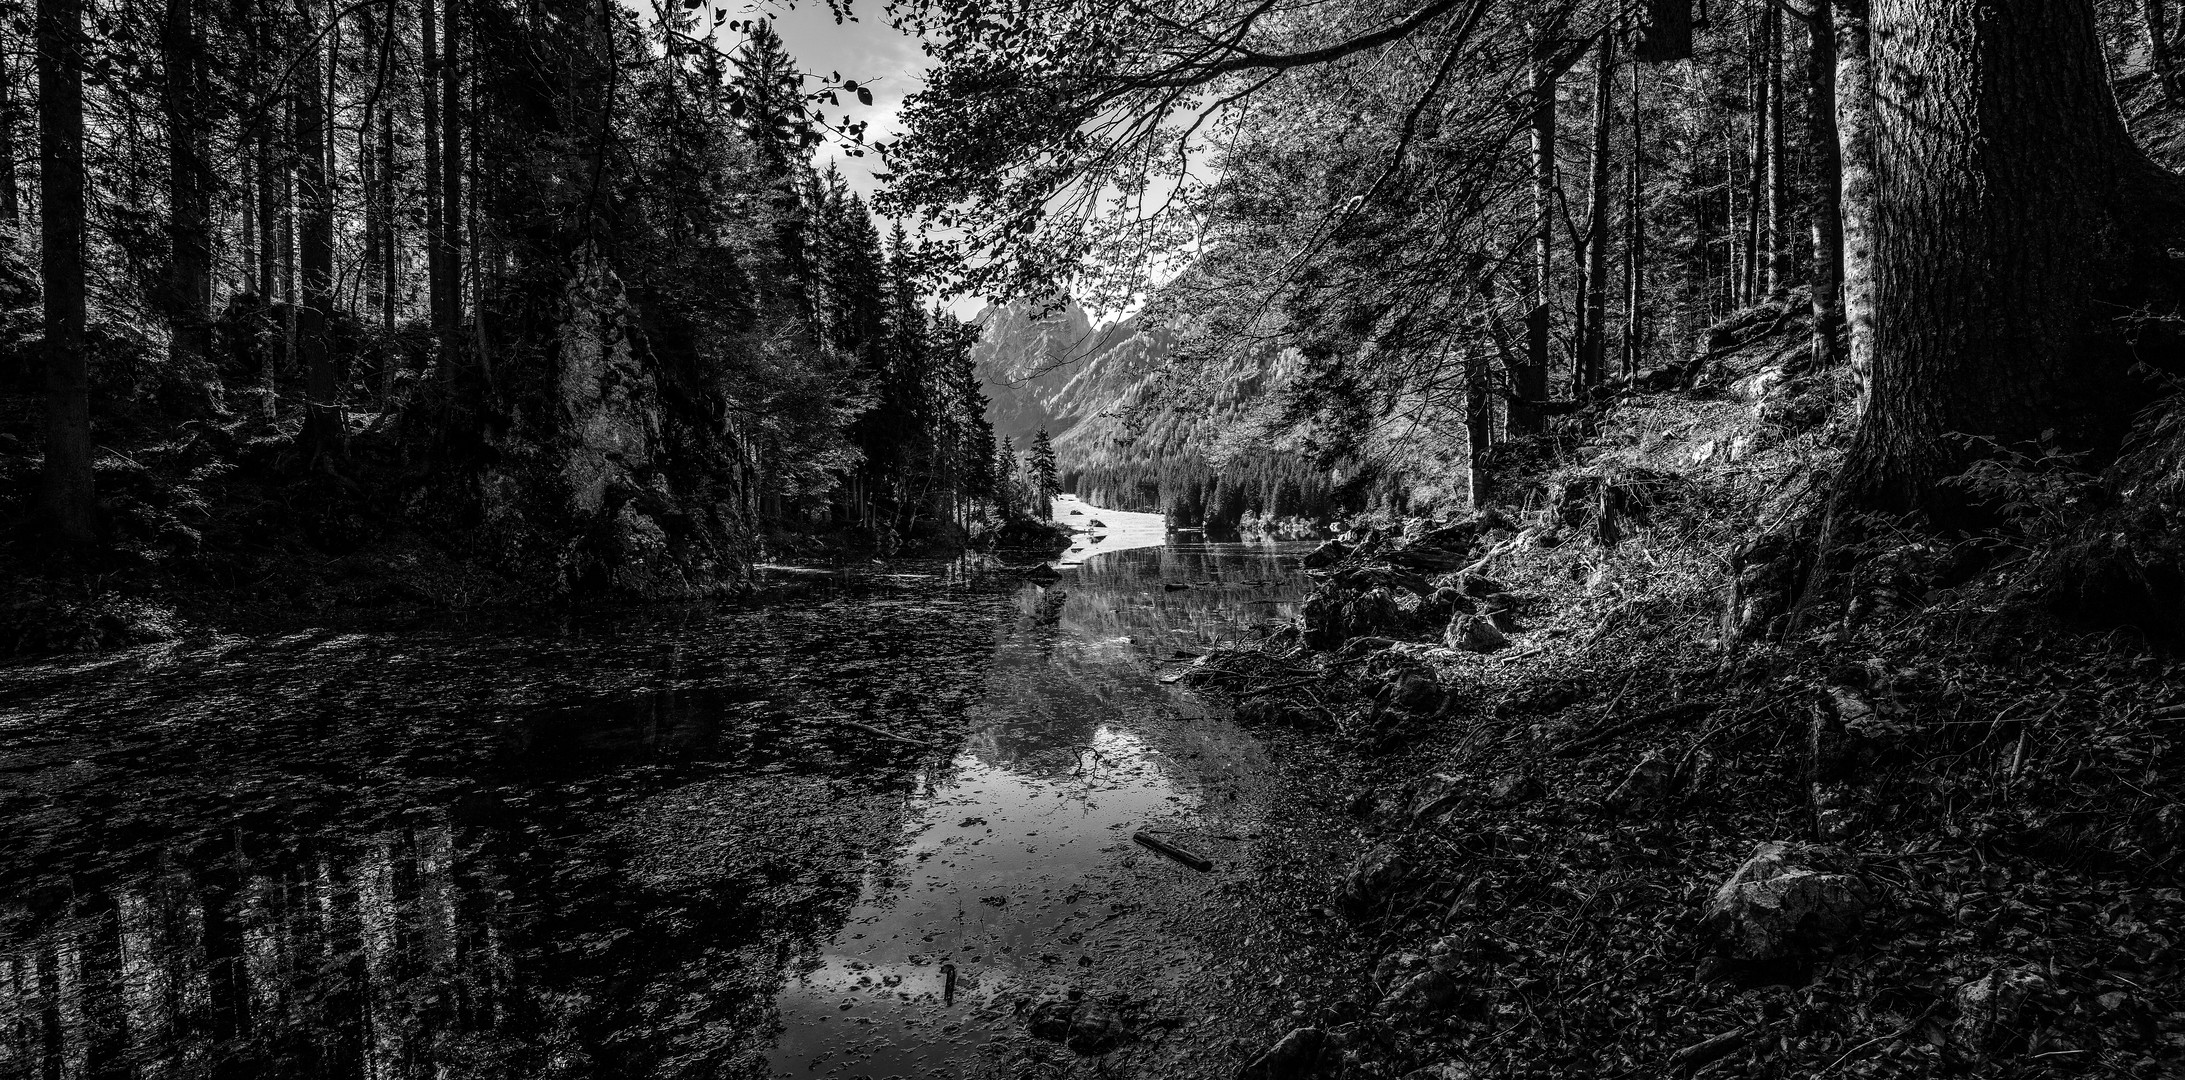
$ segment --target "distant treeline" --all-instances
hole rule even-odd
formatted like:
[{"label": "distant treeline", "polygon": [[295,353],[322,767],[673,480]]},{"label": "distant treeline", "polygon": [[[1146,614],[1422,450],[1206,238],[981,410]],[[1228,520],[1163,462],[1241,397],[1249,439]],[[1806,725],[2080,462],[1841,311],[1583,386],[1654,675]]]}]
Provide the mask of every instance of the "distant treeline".
[{"label": "distant treeline", "polygon": [[1067,470],[1062,479],[1064,488],[1097,505],[1119,509],[1163,513],[1172,527],[1199,527],[1222,533],[1287,518],[1319,523],[1359,508],[1357,493],[1340,484],[1334,476],[1296,454],[1266,450],[1216,465],[1196,453],[1183,453],[1096,464]]}]

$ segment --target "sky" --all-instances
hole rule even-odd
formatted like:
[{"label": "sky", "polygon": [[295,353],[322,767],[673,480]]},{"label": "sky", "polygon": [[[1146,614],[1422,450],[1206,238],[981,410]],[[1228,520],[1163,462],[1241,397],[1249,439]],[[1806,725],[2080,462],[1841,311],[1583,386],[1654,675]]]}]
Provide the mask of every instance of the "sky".
[{"label": "sky", "polygon": [[[869,107],[845,97],[849,118],[867,123],[866,139],[892,142],[901,134],[897,122],[906,97],[920,89],[928,62],[917,40],[888,27],[883,0],[855,0],[851,12],[859,21],[837,23],[825,0],[771,1],[731,9],[732,18],[762,17],[772,21],[786,48],[808,74],[853,79],[872,90],[873,104]],[[869,199],[880,187],[873,174],[885,170],[878,155],[848,156],[832,139],[814,150],[813,165],[823,171],[830,162],[838,167],[852,189]],[[981,297],[955,297],[946,304],[959,319],[975,319],[987,306]],[[843,110],[822,106],[832,123]]]},{"label": "sky", "polygon": [[[860,21],[836,24],[824,0],[801,0],[792,7],[781,3],[754,4],[746,13],[771,19],[791,55],[797,58],[805,71],[823,76],[836,73],[870,87],[875,101],[869,108],[846,100],[851,118],[868,122],[867,138],[891,141],[900,133],[895,124],[905,97],[919,88],[927,63],[916,40],[888,28],[882,0],[859,0],[851,11]],[[854,189],[869,197],[878,186],[872,174],[882,168],[877,155],[846,157],[832,143],[822,145],[814,154],[814,165],[823,169],[830,161],[836,162]],[[822,107],[831,119],[839,110]]]}]

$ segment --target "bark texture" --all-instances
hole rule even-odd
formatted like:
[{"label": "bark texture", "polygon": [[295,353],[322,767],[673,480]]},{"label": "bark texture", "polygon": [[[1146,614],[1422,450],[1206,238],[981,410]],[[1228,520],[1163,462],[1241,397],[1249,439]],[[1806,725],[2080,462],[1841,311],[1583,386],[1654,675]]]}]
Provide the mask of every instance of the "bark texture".
[{"label": "bark texture", "polygon": [[88,544],[96,537],[85,333],[86,329],[84,115],[82,91],[85,43],[82,0],[39,0],[35,10],[39,107],[40,210],[43,268],[46,393],[45,457],[42,474],[42,504],[50,526],[66,541]]},{"label": "bark texture", "polygon": [[1868,405],[1874,352],[1874,228],[1876,188],[1874,139],[1876,123],[1873,70],[1869,46],[1869,0],[1834,0],[1833,13],[1837,60],[1835,78],[1838,143],[1843,276],[1841,286],[1846,355],[1859,388],[1862,413]]},{"label": "bark texture", "polygon": [[1812,355],[1817,364],[1833,366],[1842,360],[1839,339],[1843,318],[1842,304],[1843,260],[1842,169],[1836,117],[1836,49],[1832,0],[1813,0],[1809,24],[1809,50],[1807,56],[1807,153],[1812,174],[1811,231],[1813,250],[1811,271]]},{"label": "bark texture", "polygon": [[[298,161],[297,184],[301,218],[299,254],[302,304],[297,314],[297,338],[306,375],[307,415],[305,442],[316,451],[336,450],[345,435],[339,409],[339,383],[328,332],[332,305],[333,209],[329,170],[327,58],[315,45],[306,50],[295,105],[295,131]],[[308,25],[312,4],[304,5]]]},{"label": "bark texture", "polygon": [[198,25],[196,0],[167,0],[162,45],[164,64],[164,110],[168,141],[170,194],[168,230],[171,250],[168,287],[169,361],[180,371],[189,371],[204,360],[211,346],[211,227],[206,170],[202,155],[203,75],[202,39]]},{"label": "bark texture", "polygon": [[[2065,444],[2095,448],[2115,444],[2137,406],[2127,368],[2138,359],[2174,363],[2174,336],[2154,325],[2131,325],[2134,310],[2174,315],[2178,290],[2165,248],[2175,243],[2185,208],[2180,179],[2156,167],[2130,142],[2110,90],[2089,0],[1876,0],[1871,6],[1874,83],[1870,351],[1872,384],[1846,475],[1852,494],[1884,508],[1950,511],[1951,491],[1942,481],[1963,466],[1960,434],[2019,444],[2053,431]],[[1847,242],[1853,165],[1846,132]]]},{"label": "bark texture", "polygon": [[1530,107],[1533,220],[1532,227],[1532,305],[1525,317],[1525,353],[1512,381],[1519,400],[1512,400],[1506,412],[1507,433],[1516,437],[1539,432],[1544,424],[1539,406],[1547,397],[1550,345],[1552,338],[1554,201],[1556,177],[1556,89],[1558,74],[1544,44],[1537,48],[1533,63]]},{"label": "bark texture", "polygon": [[1583,307],[1579,353],[1575,371],[1575,389],[1581,390],[1598,384],[1605,377],[1610,199],[1610,137],[1613,124],[1614,34],[1604,31],[1600,36],[1595,66],[1593,125],[1589,165],[1589,195],[1587,212]]}]

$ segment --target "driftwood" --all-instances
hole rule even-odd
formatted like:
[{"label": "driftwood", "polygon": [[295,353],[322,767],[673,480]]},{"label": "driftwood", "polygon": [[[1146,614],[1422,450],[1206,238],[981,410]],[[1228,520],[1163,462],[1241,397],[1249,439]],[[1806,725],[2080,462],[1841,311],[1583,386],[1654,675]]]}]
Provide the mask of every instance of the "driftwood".
[{"label": "driftwood", "polygon": [[1667,706],[1594,731],[1560,747],[1554,752],[1557,757],[1571,757],[1632,731],[1691,713],[1712,709],[1720,704],[1715,698],[1700,698]]},{"label": "driftwood", "polygon": [[837,721],[847,726],[890,740],[931,750],[942,749],[941,744],[898,734],[876,726],[864,723],[843,715],[830,715],[819,718]]},{"label": "driftwood", "polygon": [[1156,852],[1201,872],[1210,871],[1214,864],[1211,860],[1157,838],[1141,830],[1133,834],[1134,841]]}]

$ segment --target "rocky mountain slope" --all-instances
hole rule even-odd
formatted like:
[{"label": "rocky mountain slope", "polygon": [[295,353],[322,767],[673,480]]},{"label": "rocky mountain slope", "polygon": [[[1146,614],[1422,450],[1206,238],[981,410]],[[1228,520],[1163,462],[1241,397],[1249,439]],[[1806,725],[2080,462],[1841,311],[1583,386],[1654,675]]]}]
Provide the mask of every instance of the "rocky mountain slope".
[{"label": "rocky mountain slope", "polygon": [[986,332],[973,353],[997,437],[1010,437],[1023,446],[1042,428],[1058,439],[1080,424],[1129,397],[1133,389],[1162,366],[1171,340],[1166,331],[1142,329],[1134,318],[1096,327],[1085,310],[1074,301],[1052,311],[1024,305],[989,308],[978,317]]}]

